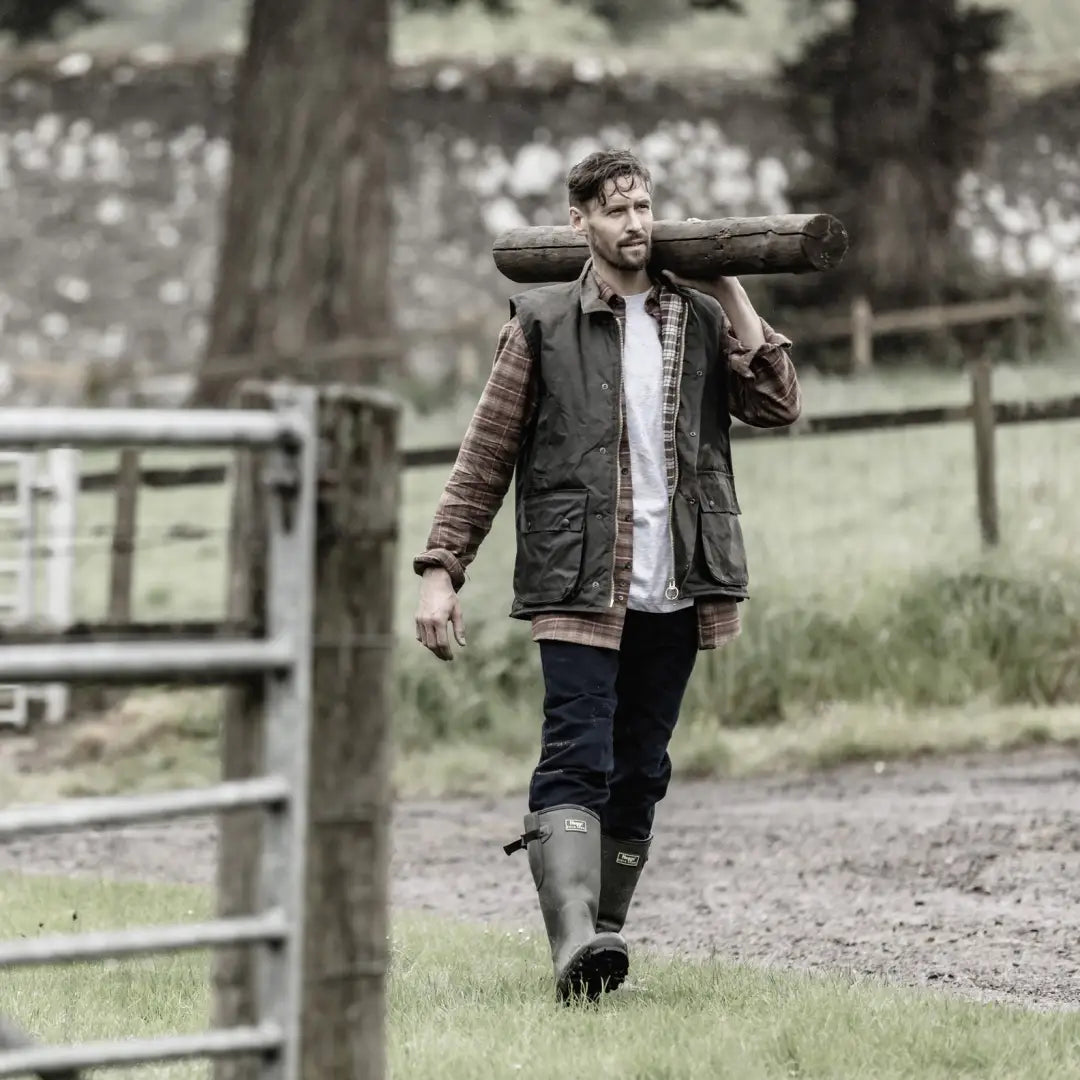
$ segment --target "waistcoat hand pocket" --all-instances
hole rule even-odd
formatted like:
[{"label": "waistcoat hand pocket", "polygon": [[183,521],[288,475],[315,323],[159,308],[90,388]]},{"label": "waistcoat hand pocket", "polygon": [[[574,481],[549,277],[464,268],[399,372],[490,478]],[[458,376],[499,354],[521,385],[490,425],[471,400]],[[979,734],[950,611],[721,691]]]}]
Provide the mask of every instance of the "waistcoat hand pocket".
[{"label": "waistcoat hand pocket", "polygon": [[523,604],[555,603],[568,599],[578,588],[584,553],[584,531],[589,493],[585,490],[554,490],[535,493],[524,497],[517,518],[517,555],[514,574],[514,590]]},{"label": "waistcoat hand pocket", "polygon": [[739,516],[741,512],[732,475],[726,472],[708,471],[699,474],[701,539],[706,565],[712,577],[720,584],[742,587],[748,585],[748,573],[744,539]]}]

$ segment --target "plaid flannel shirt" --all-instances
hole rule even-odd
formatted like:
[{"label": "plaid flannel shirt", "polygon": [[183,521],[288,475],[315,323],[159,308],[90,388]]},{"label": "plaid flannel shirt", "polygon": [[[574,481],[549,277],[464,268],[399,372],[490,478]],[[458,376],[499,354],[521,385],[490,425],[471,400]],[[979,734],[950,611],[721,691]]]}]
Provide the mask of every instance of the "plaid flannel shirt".
[{"label": "plaid flannel shirt", "polygon": [[[446,568],[456,590],[462,589],[468,568],[485,538],[512,482],[522,435],[535,410],[532,375],[534,359],[517,317],[502,326],[492,368],[437,508],[425,551],[413,560],[417,575],[432,565]],[[737,340],[725,315],[723,328],[731,373],[728,408],[731,415],[752,426],[779,426],[795,422],[801,409],[801,392],[789,353],[792,342],[761,320],[766,344],[752,350]],[[633,505],[628,428],[624,422],[619,454],[621,477],[617,517],[614,605],[604,612],[543,613],[532,617],[532,640],[558,640],[614,649],[619,648],[632,572]],[[675,413],[687,307],[684,300],[665,283],[655,281],[645,308],[656,319],[662,346],[665,450],[669,490],[675,479]],[[699,649],[716,649],[733,639],[740,631],[738,604],[727,598],[708,597],[696,600]],[[583,280],[583,289],[594,290],[616,315],[622,336],[625,324],[625,302],[590,267]]]}]

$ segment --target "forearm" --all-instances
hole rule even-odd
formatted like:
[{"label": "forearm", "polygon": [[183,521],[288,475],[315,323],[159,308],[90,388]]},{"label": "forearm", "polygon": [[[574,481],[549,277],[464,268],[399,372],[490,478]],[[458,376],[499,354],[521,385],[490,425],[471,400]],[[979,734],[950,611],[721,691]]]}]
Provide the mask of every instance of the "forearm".
[{"label": "forearm", "polygon": [[753,351],[766,343],[766,337],[762,322],[742,284],[735,278],[722,278],[718,284],[716,298],[723,309],[735,338],[745,347]]},{"label": "forearm", "polygon": [[532,408],[532,358],[516,320],[503,327],[491,374],[478,403],[437,508],[425,551],[414,559],[414,570],[421,575],[428,566],[442,566],[448,571],[457,590],[463,585],[467,566],[473,561],[499,510],[512,480],[522,433]]},{"label": "forearm", "polygon": [[466,570],[475,558],[481,544],[490,531],[496,514],[501,506],[513,474],[513,462],[508,471],[498,468],[481,477],[476,474],[471,462],[475,460],[475,450],[466,440],[462,445],[457,462],[442,492],[428,537],[425,551],[414,560],[414,568],[419,574],[428,566],[440,566],[447,570],[456,589],[460,589],[464,582]]}]

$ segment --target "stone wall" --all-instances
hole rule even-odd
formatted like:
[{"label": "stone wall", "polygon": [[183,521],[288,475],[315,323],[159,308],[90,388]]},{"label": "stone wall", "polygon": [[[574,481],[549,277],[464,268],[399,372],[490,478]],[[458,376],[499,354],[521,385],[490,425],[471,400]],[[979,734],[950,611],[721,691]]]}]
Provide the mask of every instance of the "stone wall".
[{"label": "stone wall", "polygon": [[[221,200],[229,163],[230,58],[105,60],[74,54],[8,68],[0,77],[0,246],[6,266],[0,289],[0,386],[18,400],[78,396],[88,361],[117,373],[190,372],[205,337],[204,315],[212,292]],[[488,354],[512,285],[495,272],[489,252],[493,237],[508,226],[564,221],[563,179],[570,163],[601,144],[634,144],[656,173],[658,216],[672,217],[783,212],[788,179],[804,154],[770,87],[711,74],[643,78],[589,63],[528,65],[505,62],[491,65],[430,64],[398,70],[394,103],[394,174],[398,240],[391,272],[399,291],[398,322],[412,331],[460,324],[463,339]],[[1050,268],[1080,301],[1080,89],[1079,85],[1001,108],[984,170],[965,179],[960,223],[980,257],[1015,271]],[[416,344],[411,360],[421,370],[439,368],[456,352],[445,344]]]}]

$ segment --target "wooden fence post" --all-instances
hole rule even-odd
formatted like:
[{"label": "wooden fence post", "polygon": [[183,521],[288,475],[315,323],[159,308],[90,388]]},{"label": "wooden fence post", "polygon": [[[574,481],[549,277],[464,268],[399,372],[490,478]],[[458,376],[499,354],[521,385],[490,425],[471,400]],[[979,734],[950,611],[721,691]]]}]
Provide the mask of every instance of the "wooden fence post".
[{"label": "wooden fence post", "polygon": [[996,482],[995,441],[995,421],[992,382],[992,362],[984,356],[969,362],[972,391],[972,416],[974,424],[976,485],[981,536],[985,547],[997,546],[999,540],[999,524]]},{"label": "wooden fence post", "polygon": [[854,374],[869,372],[873,366],[873,311],[866,296],[858,296],[853,299],[851,306],[851,369]]},{"label": "wooden fence post", "polygon": [[[1030,362],[1030,340],[1029,327],[1026,315],[1020,310],[1013,318],[1012,331],[1012,363],[1024,365]],[[1017,305],[1018,309],[1023,306],[1025,299],[1024,295],[1018,291],[1014,291],[1010,297]]]},{"label": "wooden fence post", "polygon": [[[249,625],[253,632],[264,633],[266,613],[267,534],[264,522],[268,504],[259,477],[257,451],[236,450],[230,523],[227,619]],[[261,845],[262,811],[255,809],[220,815],[217,878],[218,913],[223,917],[247,916],[255,910]],[[229,685],[223,692],[221,748],[222,780],[245,779],[260,775],[263,745],[263,689],[260,681]],[[226,947],[215,952],[213,973],[215,1026],[225,1028],[256,1024],[254,956],[250,947]],[[217,1058],[213,1065],[213,1080],[257,1080],[258,1062],[249,1056]],[[270,408],[267,387],[248,382],[238,387],[230,404],[240,408]]]},{"label": "wooden fence post", "polygon": [[140,453],[135,447],[121,448],[119,456],[111,553],[110,579],[107,618],[111,624],[125,624],[131,621],[134,552],[135,548],[137,507],[140,478]]},{"label": "wooden fence post", "polygon": [[391,660],[400,496],[399,409],[393,397],[374,389],[325,388],[320,401],[322,446],[315,610],[310,825],[307,867],[303,1080],[347,1077],[351,1080],[380,1080],[385,1074],[385,979],[388,963],[388,884],[389,878]]},{"label": "wooden fence post", "polygon": [[[312,716],[304,958],[302,1080],[381,1080],[385,1075],[385,979],[388,962],[391,658],[400,494],[397,402],[381,390],[324,386],[319,393],[320,448],[318,526],[313,637]],[[230,617],[262,623],[265,599],[265,505],[251,453],[244,453],[237,466],[231,541]],[[219,905],[222,916],[246,913],[253,909],[257,876],[258,817],[246,812],[223,816],[219,856]],[[223,771],[228,779],[255,776],[260,756],[258,712],[261,694],[254,687],[233,689],[224,720]],[[218,1025],[250,1024],[255,1018],[253,966],[247,950],[219,950],[215,979]],[[255,1080],[254,1062],[240,1058],[216,1062],[214,1080]],[[247,407],[266,407],[265,389],[244,386],[238,403]]]}]

